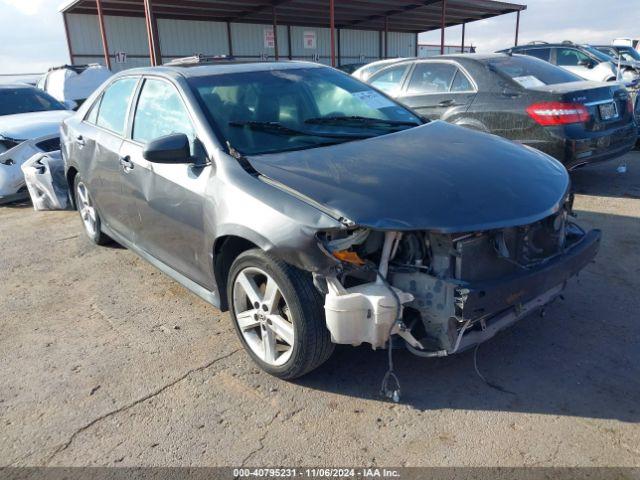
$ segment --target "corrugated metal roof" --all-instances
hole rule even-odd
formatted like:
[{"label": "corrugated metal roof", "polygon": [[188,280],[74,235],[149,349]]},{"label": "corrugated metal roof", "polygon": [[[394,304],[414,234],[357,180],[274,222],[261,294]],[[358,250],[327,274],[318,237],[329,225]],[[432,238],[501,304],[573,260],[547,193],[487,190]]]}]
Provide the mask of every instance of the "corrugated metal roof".
[{"label": "corrugated metal roof", "polygon": [[[329,0],[152,0],[154,12],[157,18],[218,21],[244,23],[271,23],[273,8],[277,13],[278,25],[327,26],[329,22]],[[401,32],[421,32],[441,28],[441,16],[442,0],[340,0],[335,3],[335,23],[337,28],[372,30],[384,30],[386,21],[387,30]],[[451,26],[527,9],[525,5],[489,0],[446,0],[445,26]],[[144,16],[144,0],[102,0],[104,15],[133,16]],[[96,0],[68,0],[60,8],[61,12],[97,14]]]}]

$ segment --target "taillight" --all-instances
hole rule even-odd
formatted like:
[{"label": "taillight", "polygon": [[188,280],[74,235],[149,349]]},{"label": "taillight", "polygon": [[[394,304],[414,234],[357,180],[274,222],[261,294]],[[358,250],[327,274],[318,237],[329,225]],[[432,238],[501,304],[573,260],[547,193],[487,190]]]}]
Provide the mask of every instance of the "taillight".
[{"label": "taillight", "polygon": [[632,98],[628,96],[627,101],[627,113],[633,115],[634,111],[634,107]]},{"label": "taillight", "polygon": [[539,124],[544,126],[561,125],[586,122],[590,120],[591,116],[584,104],[557,102],[543,102],[531,105],[526,110],[529,115]]}]

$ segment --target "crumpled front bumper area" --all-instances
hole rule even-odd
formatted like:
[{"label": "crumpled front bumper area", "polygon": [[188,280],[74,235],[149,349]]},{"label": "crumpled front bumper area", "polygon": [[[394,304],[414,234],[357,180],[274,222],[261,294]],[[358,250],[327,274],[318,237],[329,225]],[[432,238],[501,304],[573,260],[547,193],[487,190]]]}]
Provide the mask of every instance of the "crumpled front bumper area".
[{"label": "crumpled front bumper area", "polygon": [[49,136],[24,141],[18,145],[0,154],[0,203],[3,203],[28,196],[24,176],[21,167],[25,162],[35,155],[44,152],[38,146],[38,144],[44,144],[53,139],[57,138],[57,135]]},{"label": "crumpled front bumper area", "polygon": [[413,309],[419,313],[429,338],[424,348],[434,351],[445,351],[449,354],[459,352],[489,339],[498,332],[546,305],[558,297],[564,289],[567,281],[592,261],[598,252],[601,236],[600,230],[591,230],[561,254],[534,268],[524,270],[517,274],[491,281],[467,283],[454,280],[437,278],[419,273],[395,273],[390,281],[394,286],[413,295],[414,301],[405,305],[406,310]]}]

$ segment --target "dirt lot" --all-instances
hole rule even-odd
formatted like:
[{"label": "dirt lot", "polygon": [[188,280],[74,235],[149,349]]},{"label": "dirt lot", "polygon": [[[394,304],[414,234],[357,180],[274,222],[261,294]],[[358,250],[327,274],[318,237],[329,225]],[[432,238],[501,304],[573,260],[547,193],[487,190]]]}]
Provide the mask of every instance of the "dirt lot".
[{"label": "dirt lot", "polygon": [[574,173],[576,208],[583,226],[603,229],[602,253],[566,291],[566,301],[554,304],[543,318],[531,317],[478,349],[478,367],[485,376],[506,391],[490,388],[474,373],[472,352],[440,360],[419,359],[404,351],[396,352],[396,365],[403,389],[402,403],[394,406],[376,396],[386,367],[386,352],[341,347],[324,367],[295,383],[282,382],[257,370],[241,350],[227,314],[221,314],[125,249],[92,247],[85,238],[76,212],[35,213],[30,206],[0,207],[0,465],[289,465],[380,466],[469,465],[640,466],[640,152],[628,155],[628,174],[616,174],[616,162]]}]

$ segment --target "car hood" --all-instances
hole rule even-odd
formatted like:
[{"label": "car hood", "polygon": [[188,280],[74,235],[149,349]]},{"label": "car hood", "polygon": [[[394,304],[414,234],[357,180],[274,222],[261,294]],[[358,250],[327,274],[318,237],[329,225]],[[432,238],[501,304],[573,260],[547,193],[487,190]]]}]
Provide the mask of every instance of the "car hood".
[{"label": "car hood", "polygon": [[254,169],[278,186],[298,196],[360,226],[384,230],[432,230],[451,233],[481,230],[528,224],[550,215],[560,208],[569,188],[569,179],[566,169],[558,162],[545,154],[498,137],[435,121],[422,126],[383,136],[326,147],[290,152],[254,156],[247,158]]},{"label": "car hood", "polygon": [[73,111],[61,110],[54,110],[52,111],[34,112],[11,115],[0,116],[0,135],[8,138],[24,140],[37,138],[55,134],[59,131],[61,122],[75,113]]}]

